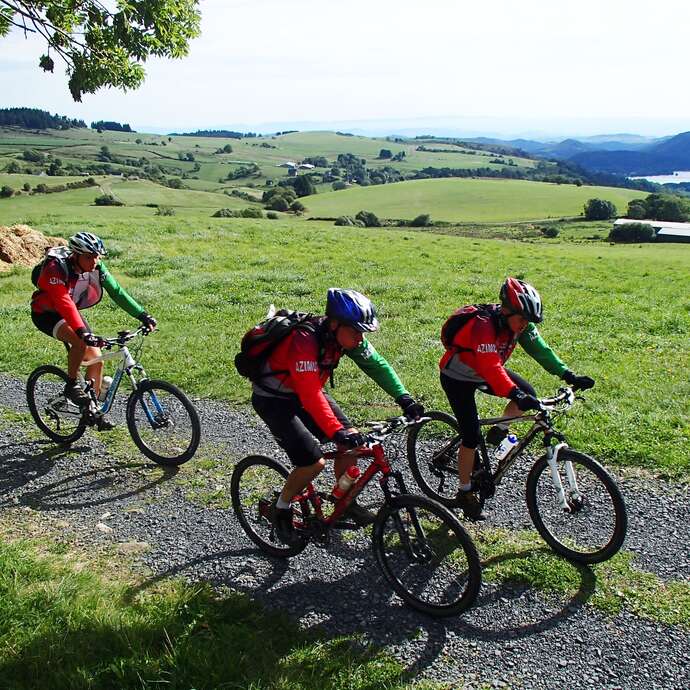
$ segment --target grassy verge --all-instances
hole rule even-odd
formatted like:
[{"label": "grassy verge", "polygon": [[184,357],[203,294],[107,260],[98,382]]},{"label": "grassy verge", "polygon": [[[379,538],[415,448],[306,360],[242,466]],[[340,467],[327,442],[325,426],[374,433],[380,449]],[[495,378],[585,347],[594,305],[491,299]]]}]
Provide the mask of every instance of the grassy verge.
[{"label": "grassy verge", "polygon": [[107,577],[98,576],[99,564],[79,562],[63,544],[34,541],[0,543],[0,669],[3,686],[19,690],[23,688],[150,688],[277,688],[287,690],[302,688],[392,689],[406,686],[404,673],[397,663],[383,654],[366,651],[350,638],[330,639],[302,631],[286,617],[267,612],[244,595],[215,592],[205,585],[187,585],[180,581],[164,581],[148,588],[109,573]]},{"label": "grassy verge", "polygon": [[509,581],[523,583],[540,590],[574,598],[610,615],[625,609],[642,618],[690,628],[690,583],[683,581],[663,581],[654,575],[635,568],[632,563],[633,555],[623,551],[608,562],[589,568],[575,565],[557,556],[547,549],[537,534],[529,531],[520,532],[497,529],[472,531],[484,563],[484,577],[486,581],[503,582]]}]

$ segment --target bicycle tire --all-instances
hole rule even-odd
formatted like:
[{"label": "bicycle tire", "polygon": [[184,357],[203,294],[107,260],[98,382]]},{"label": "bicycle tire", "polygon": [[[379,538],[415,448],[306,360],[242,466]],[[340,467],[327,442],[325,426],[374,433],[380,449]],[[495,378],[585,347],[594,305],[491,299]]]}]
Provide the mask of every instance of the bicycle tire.
[{"label": "bicycle tire", "polygon": [[[165,466],[177,466],[186,462],[194,456],[200,442],[201,430],[198,414],[193,404],[179,388],[165,381],[145,378],[129,396],[126,408],[126,419],[129,432],[135,444],[144,455],[158,464]],[[155,426],[146,413],[146,404],[153,403],[153,408],[160,407],[160,400],[156,392],[166,392],[168,403],[165,409],[155,412],[162,418],[153,421],[161,426]],[[171,433],[166,437],[164,433],[157,434],[154,432],[180,428],[182,423],[189,424],[184,435]],[[153,444],[160,441],[168,442],[169,451],[164,454]],[[180,404],[176,406],[177,418],[170,424],[173,409],[171,404],[173,400]],[[142,424],[138,423],[137,410],[143,410]],[[148,393],[148,403],[145,399]]]},{"label": "bicycle tire", "polygon": [[[49,365],[42,365],[35,369],[28,377],[26,388],[27,403],[31,414],[37,426],[47,437],[56,442],[64,444],[71,444],[80,438],[84,433],[86,426],[83,416],[80,415],[73,430],[68,433],[61,433],[50,427],[41,412],[43,404],[38,398],[42,395],[38,391],[41,378],[51,376],[58,378],[60,382],[53,382],[47,386],[51,390],[51,397],[63,394],[61,389],[67,383],[68,377],[65,371],[55,366]],[[55,413],[58,419],[57,424],[59,429],[59,416]]]},{"label": "bicycle tire", "polygon": [[[377,563],[386,579],[405,603],[422,613],[435,617],[449,617],[463,612],[475,602],[481,587],[482,574],[480,559],[473,541],[453,513],[441,504],[426,497],[405,494],[386,501],[377,514],[372,533],[372,544]],[[429,598],[424,598],[419,589],[426,584],[430,587]],[[399,562],[405,571],[400,575],[395,572]],[[438,600],[447,593],[448,603]],[[395,530],[387,529],[390,522]],[[455,538],[458,548],[453,548]]]},{"label": "bicycle tire", "polygon": [[[267,517],[260,512],[259,500],[273,502],[282,488],[290,472],[279,462],[266,456],[252,455],[244,458],[236,465],[232,473],[230,490],[233,510],[245,533],[260,549],[272,556],[283,558],[294,556],[303,551],[307,544],[305,539],[293,545],[286,545],[281,543]],[[276,477],[272,478],[270,473],[276,473]],[[264,468],[266,472],[261,473],[260,468]]]},{"label": "bicycle tire", "polygon": [[[457,496],[459,485],[457,466],[457,448],[459,444],[459,428],[455,417],[442,411],[426,411],[424,417],[430,418],[409,428],[407,442],[407,453],[409,466],[416,483],[426,496],[449,508],[458,507]],[[451,444],[451,438],[458,441]]]},{"label": "bicycle tire", "polygon": [[[595,564],[609,559],[619,551],[624,542],[627,530],[627,513],[623,497],[615,481],[602,465],[588,455],[563,447],[558,454],[559,473],[566,492],[566,498],[571,508],[570,512],[564,511],[558,503],[556,491],[551,478],[547,457],[543,456],[537,460],[528,475],[526,485],[526,499],[530,515],[536,529],[549,546],[557,553],[574,562],[584,564]],[[577,479],[576,486],[577,492],[567,485],[566,463],[570,463]],[[567,538],[556,533],[557,528],[572,530]],[[595,521],[598,511],[601,515],[601,520]],[[596,540],[596,547],[590,545]]]}]

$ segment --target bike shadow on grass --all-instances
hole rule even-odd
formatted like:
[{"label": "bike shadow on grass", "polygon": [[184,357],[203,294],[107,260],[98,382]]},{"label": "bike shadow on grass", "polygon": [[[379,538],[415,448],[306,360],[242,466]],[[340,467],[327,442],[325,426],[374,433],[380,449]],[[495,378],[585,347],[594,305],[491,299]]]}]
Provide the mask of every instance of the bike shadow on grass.
[{"label": "bike shadow on grass", "polygon": [[41,478],[51,471],[57,461],[71,454],[79,454],[87,450],[87,447],[63,445],[56,445],[51,441],[42,439],[38,440],[8,443],[0,445],[0,506],[17,502],[8,499],[8,495],[29,483]]}]

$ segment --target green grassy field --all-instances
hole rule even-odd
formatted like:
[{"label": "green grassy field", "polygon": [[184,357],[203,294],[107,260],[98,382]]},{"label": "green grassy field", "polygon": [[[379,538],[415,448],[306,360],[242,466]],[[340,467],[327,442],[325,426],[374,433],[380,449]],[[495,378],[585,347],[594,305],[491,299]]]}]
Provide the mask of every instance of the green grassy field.
[{"label": "green grassy field", "polygon": [[[41,231],[66,236],[86,223],[114,250],[108,266],[160,321],[160,332],[148,341],[145,363],[153,375],[170,379],[195,394],[247,404],[249,384],[235,373],[232,362],[242,333],[264,314],[268,305],[321,311],[326,288],[335,285],[354,287],[372,296],[380,311],[383,329],[371,339],[400,373],[409,390],[431,407],[447,407],[438,382],[439,330],[446,316],[459,304],[493,300],[505,275],[523,277],[539,287],[545,302],[544,337],[574,370],[595,376],[598,385],[565,426],[574,445],[608,462],[640,466],[686,477],[690,476],[688,352],[690,305],[685,288],[690,277],[690,247],[681,245],[613,246],[601,243],[577,244],[556,241],[531,243],[472,239],[399,230],[340,229],[321,222],[224,220],[200,217],[148,218],[130,215],[127,207],[92,216],[57,220],[34,209],[33,222]],[[0,310],[4,327],[0,336],[0,370],[24,377],[39,363],[62,361],[62,347],[36,331],[30,323],[28,305],[31,289],[27,268],[0,274]],[[346,361],[337,372],[335,395],[358,421],[395,412],[387,397]],[[532,380],[543,395],[554,391],[558,383],[521,352],[514,355],[509,364]],[[96,330],[109,333],[132,322],[106,300],[89,315]],[[482,398],[482,411],[498,413],[500,401]]]},{"label": "green grassy field", "polygon": [[336,217],[342,215],[354,215],[360,210],[370,210],[381,217],[411,219],[422,213],[429,213],[434,220],[465,222],[499,222],[542,219],[579,215],[588,199],[596,197],[611,200],[619,209],[625,209],[629,200],[640,197],[640,192],[625,189],[552,184],[519,180],[446,178],[442,179],[418,180],[379,186],[359,187],[316,195],[305,199],[309,215],[319,217]]}]

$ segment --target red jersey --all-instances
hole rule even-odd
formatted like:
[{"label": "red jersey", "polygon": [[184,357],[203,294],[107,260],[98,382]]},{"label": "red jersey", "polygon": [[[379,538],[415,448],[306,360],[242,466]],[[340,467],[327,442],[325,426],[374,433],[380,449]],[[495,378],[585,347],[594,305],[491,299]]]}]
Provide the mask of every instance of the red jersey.
[{"label": "red jersey", "polygon": [[518,335],[512,332],[508,326],[499,327],[496,319],[487,314],[479,313],[460,329],[453,339],[451,348],[447,350],[441,359],[439,365],[444,374],[456,379],[481,383],[486,382],[497,396],[507,397],[516,385],[507,374],[504,364],[512,353],[518,340]]},{"label": "red jersey", "polygon": [[261,387],[254,383],[254,392],[260,395],[270,395],[272,390],[276,395],[293,394],[297,396],[301,404],[329,439],[343,426],[333,413],[323,393],[323,387],[342,356],[344,350],[333,340],[329,341],[322,351],[317,335],[304,330],[295,329],[272,352],[264,366],[264,373],[275,372],[273,376],[266,376],[261,379]]}]

